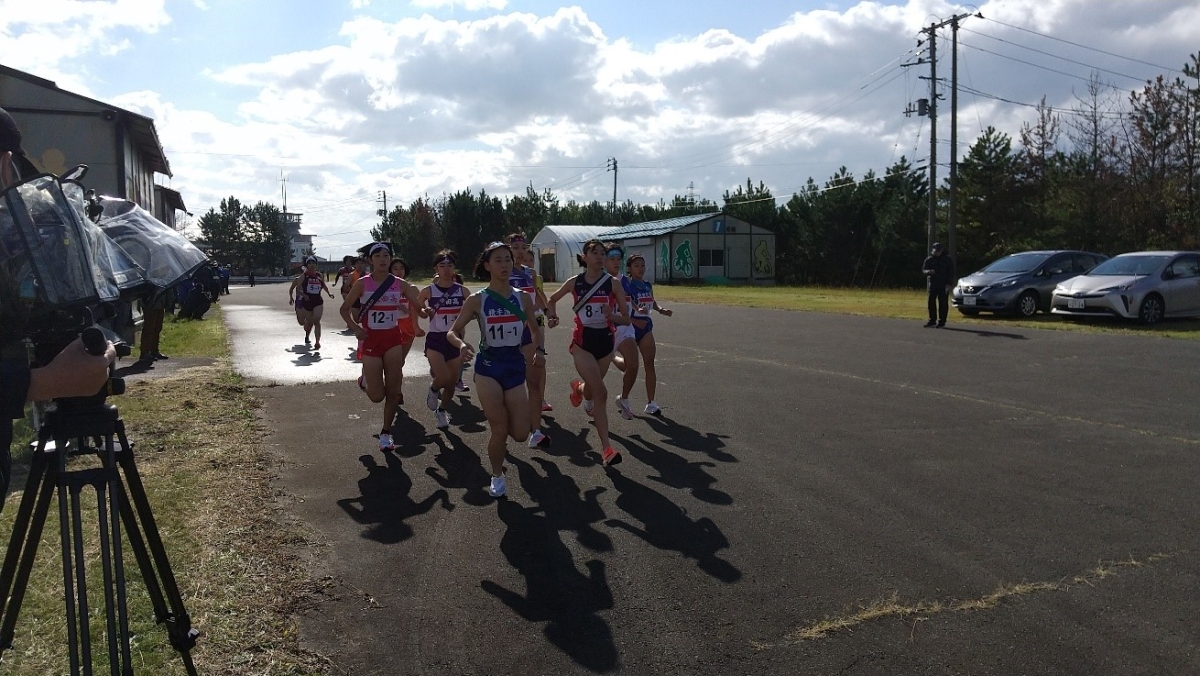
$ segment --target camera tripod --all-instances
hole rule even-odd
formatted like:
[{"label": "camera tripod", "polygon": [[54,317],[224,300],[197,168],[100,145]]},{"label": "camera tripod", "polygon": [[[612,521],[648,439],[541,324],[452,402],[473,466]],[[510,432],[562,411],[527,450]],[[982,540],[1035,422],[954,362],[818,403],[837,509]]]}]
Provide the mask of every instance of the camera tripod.
[{"label": "camera tripod", "polygon": [[[190,652],[200,634],[191,625],[156,524],[117,406],[104,403],[102,395],[97,401],[89,397],[82,406],[70,401],[47,414],[41,425],[25,491],[20,502],[0,576],[0,652],[11,647],[16,624],[53,495],[57,491],[70,669],[72,676],[93,674],[90,618],[81,493],[89,485],[96,491],[99,543],[103,583],[108,658],[112,676],[133,675],[121,532],[123,526],[150,598],[157,622],[166,626],[171,645],[179,652],[188,675],[197,674]],[[101,465],[83,469],[68,469],[70,457],[97,455]]]}]

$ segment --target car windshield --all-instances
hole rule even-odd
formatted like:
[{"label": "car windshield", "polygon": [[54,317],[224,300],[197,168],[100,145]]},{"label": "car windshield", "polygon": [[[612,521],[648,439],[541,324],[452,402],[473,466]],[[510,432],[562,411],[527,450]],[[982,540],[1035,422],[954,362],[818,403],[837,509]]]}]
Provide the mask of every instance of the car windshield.
[{"label": "car windshield", "polygon": [[1102,263],[1086,274],[1090,276],[1141,276],[1154,274],[1171,256],[1145,255],[1147,256],[1118,256]]},{"label": "car windshield", "polygon": [[1027,253],[1007,256],[992,263],[980,271],[986,273],[1022,273],[1032,271],[1048,258],[1051,254],[1039,253]]}]

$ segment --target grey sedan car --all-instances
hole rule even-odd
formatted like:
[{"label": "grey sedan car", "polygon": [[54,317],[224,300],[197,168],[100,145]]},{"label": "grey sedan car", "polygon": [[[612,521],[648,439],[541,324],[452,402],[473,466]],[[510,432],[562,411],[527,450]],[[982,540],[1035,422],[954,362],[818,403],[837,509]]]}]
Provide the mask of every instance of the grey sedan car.
[{"label": "grey sedan car", "polygon": [[980,312],[1009,313],[1032,318],[1039,310],[1049,312],[1053,288],[1062,282],[1089,271],[1108,257],[1099,254],[1080,251],[1055,250],[1022,252],[1003,257],[980,270],[959,280],[952,292],[952,303],[963,315],[974,316]]},{"label": "grey sedan car", "polygon": [[1060,284],[1053,292],[1052,313],[1081,316],[1112,315],[1129,319],[1137,319],[1146,324],[1154,324],[1166,317],[1200,317],[1200,252],[1172,251],[1148,251],[1123,254],[1116,256],[1083,275]]}]

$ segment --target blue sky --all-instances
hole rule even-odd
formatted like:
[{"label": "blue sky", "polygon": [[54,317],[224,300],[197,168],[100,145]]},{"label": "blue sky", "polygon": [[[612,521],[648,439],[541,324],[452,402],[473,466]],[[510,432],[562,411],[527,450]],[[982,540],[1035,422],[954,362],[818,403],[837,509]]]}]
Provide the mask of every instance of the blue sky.
[{"label": "blue sky", "polygon": [[[161,180],[180,190],[191,211],[199,215],[230,194],[244,201],[279,200],[279,173],[288,175],[290,209],[303,211],[320,255],[337,257],[366,238],[379,190],[387,190],[391,205],[466,189],[502,196],[524,192],[525,186],[552,190],[563,200],[610,200],[613,177],[603,169],[609,156],[620,159],[619,197],[641,203],[669,200],[693,186],[697,196],[715,199],[749,179],[763,182],[783,201],[811,177],[820,185],[844,165],[854,176],[884,171],[902,156],[919,163],[928,156],[928,121],[901,114],[908,102],[926,96],[925,69],[900,67],[914,59],[918,30],[965,7],[935,0],[892,2],[805,2],[693,0],[687,4],[621,0],[564,4],[547,0],[349,0],[313,2],[210,0],[41,0],[35,3],[0,2],[0,62],[154,118],[175,175]],[[1177,0],[996,0],[976,6],[986,18],[963,22],[961,82],[977,92],[960,96],[960,153],[988,124],[1015,135],[1034,111],[998,99],[1071,108],[1093,69],[1106,81],[1105,96],[1120,101],[1143,80],[1180,67],[1195,50],[1200,2]],[[949,137],[944,115],[938,136]]]}]

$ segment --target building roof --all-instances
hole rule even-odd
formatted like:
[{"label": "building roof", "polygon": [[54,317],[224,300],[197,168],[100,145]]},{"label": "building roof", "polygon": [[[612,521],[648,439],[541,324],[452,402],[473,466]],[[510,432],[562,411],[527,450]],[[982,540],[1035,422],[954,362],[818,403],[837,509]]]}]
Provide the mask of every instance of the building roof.
[{"label": "building roof", "polygon": [[179,192],[165,186],[155,184],[154,189],[161,196],[162,202],[165,207],[176,210],[187,211],[186,207]]},{"label": "building roof", "polygon": [[[116,113],[128,126],[130,134],[135,146],[144,152],[147,168],[159,173],[171,176],[171,170],[155,128],[153,119],[110,104],[59,88],[55,82],[6,66],[0,65],[0,74],[22,80],[43,88],[52,89],[75,98]],[[9,112],[19,111],[24,112],[40,112],[34,109],[8,108]]]},{"label": "building roof", "polygon": [[607,231],[612,229],[606,226],[584,225],[547,225],[537,233],[531,243],[550,243],[556,241],[576,243],[581,244],[591,239],[600,237]]},{"label": "building roof", "polygon": [[631,239],[643,237],[651,237],[666,234],[686,226],[720,215],[720,211],[710,213],[684,216],[654,221],[633,224],[603,231],[602,236],[606,239]]}]

